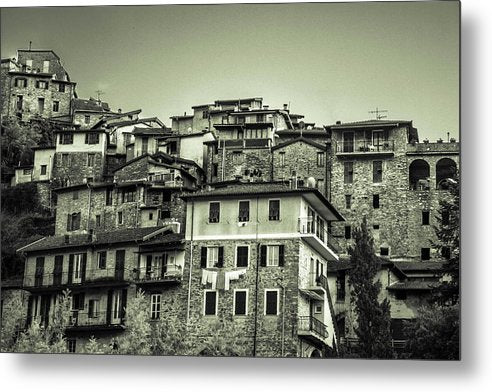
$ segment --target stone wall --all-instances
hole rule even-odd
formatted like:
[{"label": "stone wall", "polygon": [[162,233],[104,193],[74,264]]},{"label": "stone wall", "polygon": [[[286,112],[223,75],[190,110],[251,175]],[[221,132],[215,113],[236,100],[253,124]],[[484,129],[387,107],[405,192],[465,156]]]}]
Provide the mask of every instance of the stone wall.
[{"label": "stone wall", "polygon": [[70,185],[82,184],[88,177],[92,178],[94,182],[100,182],[104,180],[105,166],[104,155],[100,152],[94,152],[94,166],[88,166],[88,153],[84,152],[69,152],[69,164],[65,166],[62,162],[62,153],[56,152],[54,157],[53,178],[56,181],[66,182]]}]

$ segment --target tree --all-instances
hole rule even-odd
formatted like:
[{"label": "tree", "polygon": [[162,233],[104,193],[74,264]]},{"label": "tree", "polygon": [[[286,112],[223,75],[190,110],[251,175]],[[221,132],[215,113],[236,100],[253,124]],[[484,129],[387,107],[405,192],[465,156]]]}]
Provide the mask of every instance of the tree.
[{"label": "tree", "polygon": [[459,278],[460,256],[460,186],[458,173],[452,179],[448,179],[446,183],[449,194],[440,199],[437,218],[439,225],[434,227],[437,238],[437,242],[433,243],[433,247],[442,255],[447,259],[444,265],[443,271],[451,280],[446,280],[437,287],[433,300],[443,304],[456,304],[459,300]]},{"label": "tree", "polygon": [[21,164],[32,164],[33,152],[32,148],[36,146],[41,139],[41,134],[36,130],[27,125],[21,125],[16,118],[9,118],[2,123],[1,146],[2,159],[1,162],[2,169],[15,167]]},{"label": "tree", "polygon": [[459,337],[460,328],[459,305],[443,306],[435,304],[419,309],[419,315],[415,320],[407,321],[404,326],[404,332],[408,339],[407,346],[408,354],[409,358],[418,359],[459,360],[460,335]]},{"label": "tree", "polygon": [[199,351],[193,354],[195,355],[212,356],[241,356],[252,355],[252,353],[248,352],[248,346],[244,341],[243,335],[244,331],[239,329],[231,318],[220,318],[209,328],[212,332],[211,334],[205,337],[203,347],[196,347]]},{"label": "tree", "polygon": [[121,354],[144,355],[151,355],[151,329],[147,301],[143,292],[140,288],[137,292],[135,297],[129,300],[125,312],[125,321],[126,329],[125,334],[117,339],[117,352]]},{"label": "tree", "polygon": [[22,298],[22,292],[18,291],[19,292],[14,292],[6,299],[1,320],[0,341],[0,352],[8,352],[13,351],[18,335],[25,321],[25,310]]},{"label": "tree", "polygon": [[376,279],[380,266],[380,262],[374,252],[373,238],[368,231],[366,219],[364,217],[361,227],[354,230],[354,236],[355,246],[348,249],[352,265],[349,275],[349,283],[352,287],[351,302],[355,308],[357,323],[355,331],[359,341],[359,348],[361,357],[370,358],[391,358],[393,355],[390,330],[391,321],[390,314],[390,304],[386,298],[379,304],[378,297],[381,290],[381,283]]},{"label": "tree", "polygon": [[65,336],[65,330],[69,323],[71,312],[71,305],[72,299],[69,291],[65,290],[58,298],[55,304],[52,315],[46,325],[42,325],[38,319],[34,319],[28,329],[22,333],[16,343],[14,351],[19,352],[48,353],[64,353],[68,352]]}]

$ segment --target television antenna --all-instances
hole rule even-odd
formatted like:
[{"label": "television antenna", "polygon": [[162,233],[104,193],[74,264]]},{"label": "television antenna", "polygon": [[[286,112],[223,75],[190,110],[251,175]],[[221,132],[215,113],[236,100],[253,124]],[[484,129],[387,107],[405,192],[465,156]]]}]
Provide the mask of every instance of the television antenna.
[{"label": "television antenna", "polygon": [[388,113],[388,110],[380,110],[377,106],[376,109],[372,111],[370,111],[367,113],[374,114],[375,114],[376,119],[379,120],[388,116],[380,114],[383,113]]},{"label": "television antenna", "polygon": [[105,93],[101,90],[96,90],[95,93],[96,91],[98,101],[101,101],[100,96],[104,94]]}]

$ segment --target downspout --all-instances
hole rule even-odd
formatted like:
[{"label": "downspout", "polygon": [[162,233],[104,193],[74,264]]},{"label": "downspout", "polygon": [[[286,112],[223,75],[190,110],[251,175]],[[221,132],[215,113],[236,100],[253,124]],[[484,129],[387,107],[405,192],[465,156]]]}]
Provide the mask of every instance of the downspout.
[{"label": "downspout", "polygon": [[89,199],[88,206],[87,227],[87,231],[88,233],[90,229],[89,225],[90,226],[91,208],[92,199],[91,201],[92,195],[92,189],[90,186],[90,184],[87,184],[87,185],[89,192]]},{"label": "downspout", "polygon": [[[226,180],[225,179],[225,159],[226,155],[225,148],[225,140],[223,144],[222,161],[222,181]],[[220,146],[220,142],[219,140],[219,144]]]},{"label": "downspout", "polygon": [[256,222],[255,239],[257,247],[256,273],[255,286],[255,304],[254,325],[254,329],[253,352],[253,356],[256,356],[256,350],[257,330],[258,308],[258,296],[259,276],[260,254],[260,245],[258,241],[258,228],[259,224],[258,205],[259,198],[257,195],[256,200]]},{"label": "downspout", "polygon": [[193,239],[194,217],[194,202],[195,201],[191,200],[191,215],[190,248],[190,263],[189,270],[188,289],[187,304],[187,308],[186,325],[190,324],[189,323],[190,316],[191,294],[192,269],[193,261]]},{"label": "downspout", "polygon": [[286,299],[285,286],[281,285],[283,294],[282,311],[282,331],[281,350],[281,356],[284,357],[285,355],[285,301]]}]

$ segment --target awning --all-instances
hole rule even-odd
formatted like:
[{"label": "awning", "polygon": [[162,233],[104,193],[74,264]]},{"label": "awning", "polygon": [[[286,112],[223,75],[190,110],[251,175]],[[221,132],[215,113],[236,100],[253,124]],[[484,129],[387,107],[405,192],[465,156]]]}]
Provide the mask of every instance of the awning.
[{"label": "awning", "polygon": [[300,292],[306,296],[315,300],[322,301],[324,301],[324,299],[322,296],[315,292],[311,290],[305,289],[299,289]]}]

